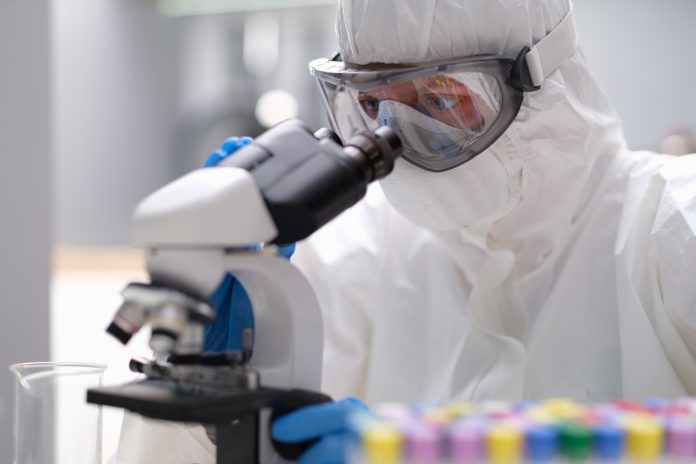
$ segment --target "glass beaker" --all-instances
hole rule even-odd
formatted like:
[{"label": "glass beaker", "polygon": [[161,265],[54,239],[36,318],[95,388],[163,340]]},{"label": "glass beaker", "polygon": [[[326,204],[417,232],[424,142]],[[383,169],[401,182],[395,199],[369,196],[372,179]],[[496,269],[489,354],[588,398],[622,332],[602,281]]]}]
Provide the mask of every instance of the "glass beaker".
[{"label": "glass beaker", "polygon": [[100,386],[106,366],[101,364],[39,362],[15,364],[9,367],[15,375],[14,443],[14,464],[102,464],[101,450],[102,428],[101,407],[86,403],[86,389]]}]

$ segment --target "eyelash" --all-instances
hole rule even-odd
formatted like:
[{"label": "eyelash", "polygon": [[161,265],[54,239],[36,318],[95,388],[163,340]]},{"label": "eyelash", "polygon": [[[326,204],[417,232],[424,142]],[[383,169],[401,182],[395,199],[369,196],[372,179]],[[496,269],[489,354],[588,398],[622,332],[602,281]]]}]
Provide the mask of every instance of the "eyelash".
[{"label": "eyelash", "polygon": [[[427,98],[429,104],[433,105],[436,109],[441,110],[445,110],[453,107],[457,103],[458,99],[457,97],[451,97],[447,98],[439,95],[428,95]],[[439,104],[445,100],[445,104],[443,105]]]}]

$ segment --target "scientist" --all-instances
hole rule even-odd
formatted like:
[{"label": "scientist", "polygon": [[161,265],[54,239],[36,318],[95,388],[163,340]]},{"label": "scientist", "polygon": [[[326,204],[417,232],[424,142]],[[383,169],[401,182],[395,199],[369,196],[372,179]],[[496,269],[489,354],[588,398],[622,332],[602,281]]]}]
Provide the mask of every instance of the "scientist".
[{"label": "scientist", "polygon": [[[311,64],[324,93],[329,117],[342,137],[383,124],[397,129],[407,149],[390,176],[361,203],[297,246],[293,259],[311,281],[324,311],[325,335],[324,390],[335,398],[356,397],[370,404],[386,401],[515,400],[564,396],[586,401],[696,394],[696,162],[693,157],[676,158],[627,150],[619,119],[588,70],[581,50],[577,46],[570,0],[338,0],[337,29],[342,66],[320,61]],[[275,422],[272,434],[283,442],[321,438],[301,459],[305,462],[340,462],[345,413],[360,404],[349,400],[298,411]],[[209,329],[210,348],[224,348],[225,325]],[[219,310],[227,321],[237,310],[231,296]]]},{"label": "scientist", "polygon": [[[380,182],[384,198],[377,191],[299,246],[293,260],[311,279],[325,313],[324,390],[336,397],[355,396],[371,404],[384,401],[512,400],[567,396],[586,401],[696,394],[696,291],[692,281],[696,271],[696,159],[628,151],[617,115],[589,72],[575,36],[570,0],[341,0],[338,6],[337,28],[341,59],[354,77],[331,66],[316,65],[315,75],[322,84],[330,117],[343,136],[377,123],[395,126],[408,148],[392,174]],[[331,420],[321,431],[321,411],[308,410],[276,425],[276,435],[292,440],[304,435],[326,435],[308,457],[326,461],[340,431]],[[501,58],[517,59],[526,46],[536,55],[526,59],[538,90],[525,89],[518,112],[514,83],[501,78]],[[367,86],[371,71],[383,78],[392,74],[396,84]],[[422,65],[410,80],[398,80],[403,65]],[[338,76],[347,79],[342,87],[334,85]],[[448,63],[433,68],[429,62]]]},{"label": "scientist", "polygon": [[[696,394],[696,291],[691,281],[696,272],[696,159],[628,151],[617,115],[589,72],[575,36],[570,0],[341,0],[338,6],[337,30],[345,73],[332,66],[315,65],[315,75],[323,85],[328,111],[342,136],[380,123],[394,126],[408,148],[393,171],[367,199],[298,246],[294,261],[311,280],[325,311],[326,343],[324,387],[335,397],[356,396],[368,402],[468,399],[532,399],[563,395],[585,400]],[[516,59],[525,47],[533,47],[532,82],[520,93],[506,77],[508,63],[500,58]],[[398,84],[366,86],[371,75],[387,78],[391,72]],[[400,82],[403,64],[423,65]],[[335,87],[330,78],[351,79],[359,83]]]}]

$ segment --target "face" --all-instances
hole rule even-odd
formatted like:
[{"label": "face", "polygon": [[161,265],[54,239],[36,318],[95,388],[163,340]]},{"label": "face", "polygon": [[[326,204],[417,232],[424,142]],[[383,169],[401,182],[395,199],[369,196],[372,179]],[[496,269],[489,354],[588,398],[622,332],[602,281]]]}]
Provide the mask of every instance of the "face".
[{"label": "face", "polygon": [[360,92],[358,96],[359,104],[367,116],[372,119],[376,119],[379,111],[380,102],[387,100],[398,102],[408,106],[428,116],[452,127],[463,129],[476,133],[482,131],[486,126],[486,119],[494,117],[492,109],[488,107],[478,95],[470,90],[467,86],[450,75],[437,74],[401,83]]}]

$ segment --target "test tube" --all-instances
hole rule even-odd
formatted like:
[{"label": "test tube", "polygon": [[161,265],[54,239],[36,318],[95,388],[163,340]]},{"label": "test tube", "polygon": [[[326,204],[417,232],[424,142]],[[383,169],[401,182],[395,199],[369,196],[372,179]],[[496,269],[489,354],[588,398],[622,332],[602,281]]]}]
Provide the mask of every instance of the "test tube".
[{"label": "test tube", "polygon": [[552,461],[557,455],[559,447],[559,435],[557,427],[552,424],[535,424],[528,427],[525,434],[525,457],[528,463],[547,463]]},{"label": "test tube", "polygon": [[346,461],[350,464],[364,464],[366,459],[365,456],[365,447],[363,441],[365,433],[369,428],[379,424],[380,420],[376,415],[366,410],[356,410],[349,415],[348,420],[348,424],[351,434],[351,438],[346,449]]},{"label": "test tube", "polygon": [[624,453],[625,441],[625,434],[623,429],[615,422],[608,420],[594,427],[593,432],[595,456],[599,462],[617,462],[621,460]]},{"label": "test tube", "polygon": [[580,461],[588,459],[592,453],[592,432],[590,428],[575,422],[562,422],[559,427],[559,434],[561,453],[568,459],[574,461]]},{"label": "test tube", "polygon": [[513,410],[518,413],[523,413],[529,410],[534,407],[538,406],[538,403],[534,401],[522,400],[520,401],[516,401],[512,406]]},{"label": "test tube", "polygon": [[696,462],[696,418],[685,416],[674,416],[670,421],[668,428],[667,443],[668,441],[668,451],[674,462],[679,463]]},{"label": "test tube", "polygon": [[442,411],[451,419],[458,419],[464,417],[469,416],[475,412],[475,408],[472,403],[460,402],[455,402],[445,406]]},{"label": "test tube", "polygon": [[440,453],[441,449],[441,443],[439,431],[423,424],[419,424],[409,430],[406,440],[407,462],[415,464],[439,464],[441,457]]},{"label": "test tube", "polygon": [[672,402],[668,399],[660,397],[650,397],[643,400],[642,405],[645,409],[651,412],[659,412],[671,406]]},{"label": "test tube", "polygon": [[687,414],[691,414],[692,416],[696,416],[696,398],[692,397],[681,397],[674,402],[673,406],[678,407],[684,410]]},{"label": "test tube", "polygon": [[402,437],[394,427],[385,423],[366,428],[363,432],[363,442],[366,460],[367,464],[400,464],[402,457]]},{"label": "test tube", "polygon": [[556,421],[556,419],[552,413],[546,408],[537,405],[530,408],[525,412],[525,417],[530,420],[539,423],[551,423]]},{"label": "test tube", "polygon": [[377,416],[389,421],[394,420],[403,420],[413,418],[413,413],[410,407],[402,403],[383,403],[376,406],[374,410]]},{"label": "test tube", "polygon": [[655,418],[644,414],[628,416],[626,423],[626,429],[627,433],[626,446],[627,455],[629,458],[639,462],[648,462],[653,461],[659,458],[662,452],[663,446],[663,431],[661,426]]},{"label": "test tube", "polygon": [[586,411],[585,407],[567,398],[555,398],[544,401],[541,406],[543,410],[547,411],[553,418],[560,421],[573,420],[579,417]]},{"label": "test tube", "polygon": [[483,460],[485,452],[485,441],[486,423],[480,419],[462,421],[455,423],[449,431],[448,436],[448,441],[449,457],[452,464],[476,464]]},{"label": "test tube", "polygon": [[644,413],[649,410],[643,405],[635,401],[625,400],[618,400],[611,403],[614,405],[621,411],[628,413]]},{"label": "test tube", "polygon": [[594,464],[656,463],[669,464],[696,464],[696,400],[691,397],[670,401],[659,398],[650,398],[641,402],[621,401],[588,407],[566,399],[556,399],[538,403],[511,404],[499,402],[471,403],[457,403],[441,406],[426,402],[414,405],[383,405],[376,409],[378,417],[364,421],[367,425],[361,433],[360,464],[519,464],[546,464],[590,462]]},{"label": "test tube", "polygon": [[510,403],[502,401],[485,401],[480,403],[478,409],[481,414],[491,417],[503,416],[507,416],[514,411],[512,406]]},{"label": "test tube", "polygon": [[618,420],[622,413],[617,407],[611,404],[601,404],[591,409],[593,413],[597,415],[603,423],[609,423],[616,424]]},{"label": "test tube", "polygon": [[450,418],[444,410],[433,410],[431,411],[425,411],[421,416],[421,420],[422,424],[427,426],[432,429],[438,432],[442,432],[447,425],[450,421]]},{"label": "test tube", "polygon": [[523,434],[519,427],[506,424],[496,424],[489,429],[486,435],[486,448],[488,460],[491,464],[513,464],[521,462],[522,458],[523,442]]}]

